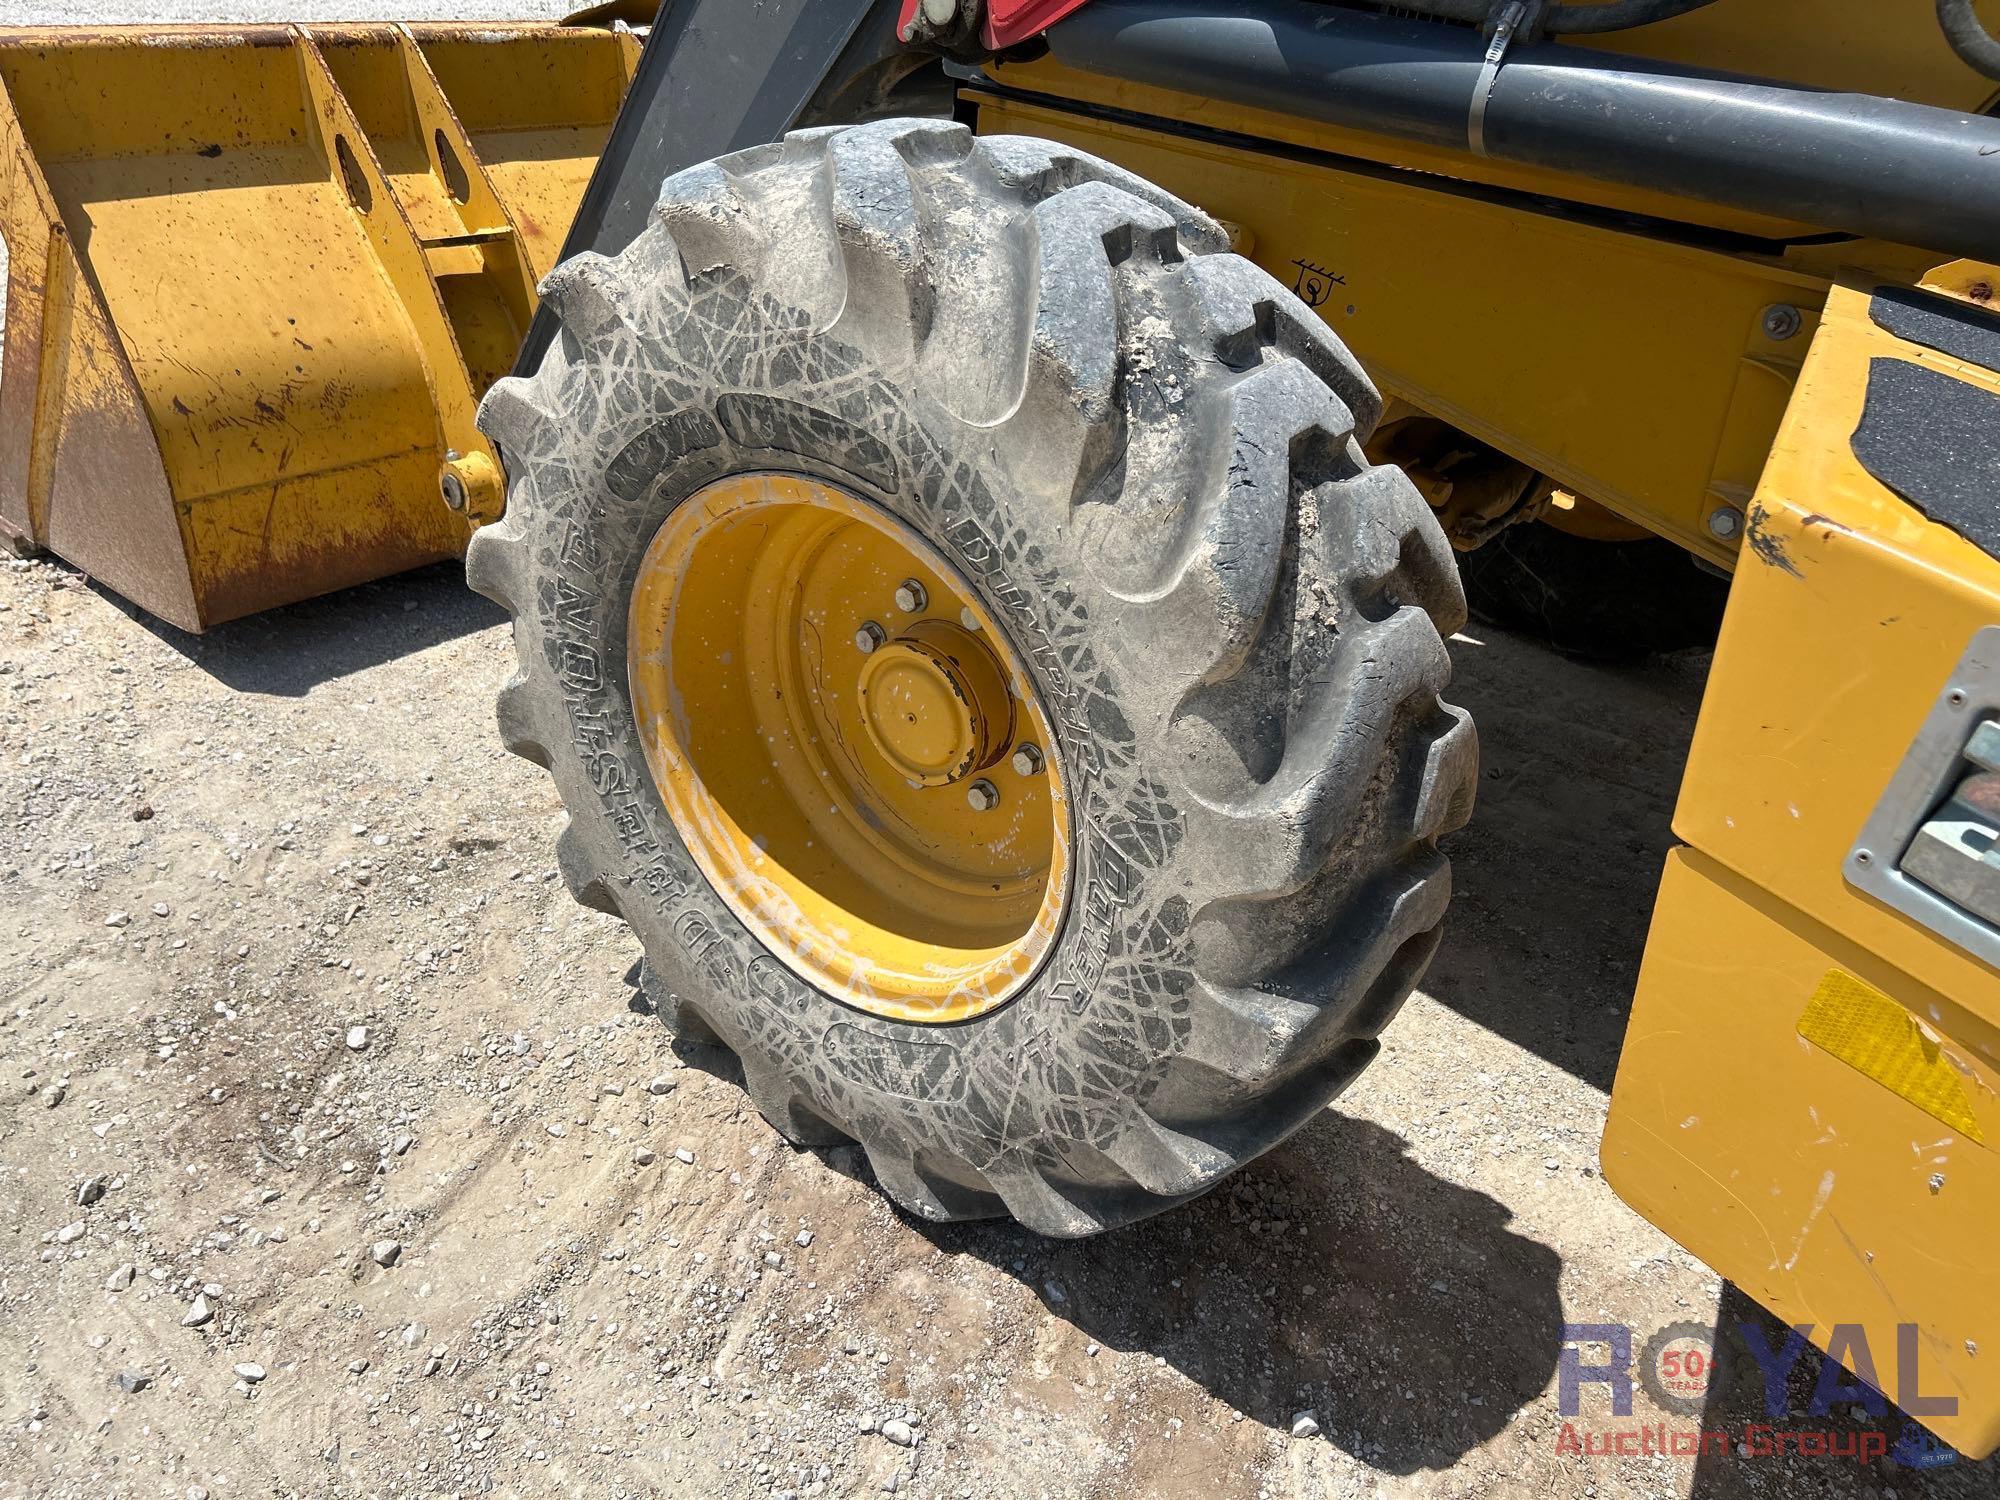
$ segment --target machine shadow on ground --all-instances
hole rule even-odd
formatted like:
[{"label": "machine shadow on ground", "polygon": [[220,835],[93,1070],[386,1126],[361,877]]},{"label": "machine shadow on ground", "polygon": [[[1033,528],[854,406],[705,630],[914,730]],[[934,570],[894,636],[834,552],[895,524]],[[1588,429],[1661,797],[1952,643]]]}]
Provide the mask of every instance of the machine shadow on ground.
[{"label": "machine shadow on ground", "polygon": [[[1750,1435],[1760,1449],[1779,1441],[1758,1431],[1830,1434],[1835,1450],[1860,1454],[1869,1442],[1878,1456],[1792,1460],[1792,1465],[1837,1468],[1846,1484],[1828,1487],[1830,1492],[1897,1496],[1899,1500],[1987,1500],[2000,1492],[2000,1457],[1974,1463],[1957,1456],[1886,1399],[1875,1397],[1875,1412],[1857,1399],[1854,1379],[1810,1349],[1790,1367],[1782,1392],[1770,1393],[1747,1341],[1755,1338],[1765,1350],[1784,1350],[1787,1329],[1739,1287],[1725,1282],[1711,1338],[1722,1353],[1698,1417],[1682,1418],[1680,1426],[1699,1424],[1703,1433],[1725,1433],[1737,1444]],[[1761,1453],[1705,1451],[1695,1464],[1688,1500],[1751,1500],[1773,1492],[1764,1472],[1779,1466]]]},{"label": "machine shadow on ground", "polygon": [[1670,821],[1710,659],[1706,653],[1685,653],[1622,666],[1568,659],[1535,642],[1475,623],[1451,643],[1455,673],[1447,697],[1470,711],[1479,729],[1482,767],[1473,821],[1446,843],[1453,864],[1454,898],[1440,951],[1419,987],[1445,1006],[1602,1091],[1610,1090],[1665,854],[1673,843]]},{"label": "machine shadow on ground", "polygon": [[1502,1431],[1514,1413],[1544,1390],[1560,1350],[1559,1254],[1509,1230],[1510,1214],[1496,1199],[1436,1178],[1411,1160],[1401,1136],[1376,1124],[1327,1112],[1292,1140],[1200,1200],[1132,1227],[1085,1241],[1051,1242],[1004,1221],[947,1227],[911,1223],[948,1253],[973,1255],[1025,1283],[1049,1311],[1108,1350],[1155,1355],[1251,1421],[1282,1432],[1299,1409],[1314,1409],[1328,1439],[1377,1471],[1398,1475],[1448,1468]]},{"label": "machine shadow on ground", "polygon": [[[1496,1199],[1436,1177],[1411,1160],[1403,1138],[1377,1124],[1327,1111],[1290,1140],[1194,1202],[1123,1230],[1076,1242],[1047,1239],[1006,1220],[936,1226],[899,1212],[903,1223],[947,1254],[973,1256],[1021,1282],[1059,1319],[1108,1351],[1157,1357],[1253,1423],[1282,1432],[1300,1409],[1314,1409],[1329,1440],[1383,1474],[1447,1469],[1496,1435],[1547,1387],[1563,1343],[1559,1253],[1510,1229],[1511,1215]],[[741,1066],[725,1049],[676,1040],[682,1060],[741,1087]],[[814,1150],[828,1167],[879,1189],[857,1148],[844,1145]],[[634,1010],[649,1011],[635,967],[627,976]]]},{"label": "machine shadow on ground", "polygon": [[162,622],[92,582],[91,589],[197,667],[234,691],[297,698],[324,684],[505,622],[501,609],[467,587],[462,564],[451,561],[226,623],[197,636]]}]

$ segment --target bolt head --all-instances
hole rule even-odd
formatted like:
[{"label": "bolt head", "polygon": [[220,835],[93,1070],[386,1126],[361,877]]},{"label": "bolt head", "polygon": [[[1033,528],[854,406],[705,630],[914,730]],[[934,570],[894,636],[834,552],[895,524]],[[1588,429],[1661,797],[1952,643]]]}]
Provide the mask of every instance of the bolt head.
[{"label": "bolt head", "polygon": [[896,588],[893,597],[896,608],[907,615],[921,613],[928,605],[927,591],[920,581],[913,579],[906,579]]},{"label": "bolt head", "polygon": [[1762,314],[1761,325],[1765,336],[1775,341],[1787,340],[1797,334],[1802,328],[1803,318],[1798,308],[1790,304],[1776,303],[1765,308]]},{"label": "bolt head", "polygon": [[1013,752],[1010,763],[1014,771],[1024,777],[1034,776],[1042,770],[1044,763],[1044,755],[1040,747],[1030,742],[1023,742]]},{"label": "bolt head", "polygon": [[1707,516],[1707,526],[1712,535],[1722,541],[1733,541],[1739,537],[1743,528],[1743,513],[1732,506],[1719,506]]},{"label": "bolt head", "polygon": [[871,654],[886,642],[886,633],[880,625],[872,621],[866,621],[856,630],[854,640],[857,650],[864,654]]},{"label": "bolt head", "polygon": [[998,790],[991,781],[981,778],[970,785],[967,792],[968,803],[977,813],[990,811],[998,806],[1000,799]]}]

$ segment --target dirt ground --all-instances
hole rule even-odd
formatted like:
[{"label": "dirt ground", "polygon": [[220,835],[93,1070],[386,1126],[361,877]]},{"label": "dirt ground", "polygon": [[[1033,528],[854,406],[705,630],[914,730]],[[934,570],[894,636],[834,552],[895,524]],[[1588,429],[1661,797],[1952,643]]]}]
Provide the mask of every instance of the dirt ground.
[{"label": "dirt ground", "polygon": [[[2000,1466],[1830,1459],[1587,1457],[1562,1450],[1564,1323],[1731,1326],[1763,1315],[1623,1206],[1596,1174],[1596,1145],[1705,664],[1698,656],[1623,671],[1581,666],[1484,630],[1458,640],[1456,698],[1479,718],[1486,755],[1480,813],[1453,845],[1459,893],[1445,949],[1358,1088],[1286,1146],[1183,1211],[1091,1242],[1049,1243],[1006,1225],[928,1228],[892,1210],[852,1151],[793,1152],[748,1108],[725,1057],[673,1044],[634,987],[635,943],[617,922],[575,907],[552,866],[560,810],[545,775],[500,750],[491,705],[513,662],[498,612],[442,567],[191,637],[147,621],[56,562],[0,564],[0,1497],[506,1496],[1333,1497],[1967,1497],[2000,1495]],[[0,0],[0,22],[561,14],[562,0],[138,0]],[[1704,1428],[1762,1419],[1761,1395],[1711,1395]],[[1899,1436],[1902,1419],[1841,1412],[1827,1426]],[[1601,1388],[1589,1389],[1577,1427],[1613,1426]],[[1802,1406],[1819,1372],[1809,1357],[1789,1393]]]},{"label": "dirt ground", "polygon": [[[1460,893],[1445,950],[1359,1087],[1294,1140],[1194,1206],[1094,1242],[1049,1243],[1006,1225],[929,1229],[892,1211],[851,1151],[794,1152],[747,1106],[724,1057],[673,1044],[634,987],[635,944],[617,922],[573,905],[551,862],[560,813],[546,776],[498,747],[491,704],[513,661],[497,612],[441,567],[190,638],[146,620],[52,561],[0,568],[0,1417],[0,1496],[499,1495],[855,1496],[1968,1496],[2000,1493],[1993,1464],[1914,1471],[1889,1461],[1584,1457],[1560,1451],[1563,1323],[1712,1324],[1758,1314],[1623,1206],[1596,1175],[1595,1148],[1704,663],[1693,657],[1626,671],[1580,666],[1493,632],[1459,639],[1457,697],[1481,720],[1486,755],[1480,814],[1454,845]],[[1581,1424],[1609,1420],[1601,1389],[1589,1391]]]}]

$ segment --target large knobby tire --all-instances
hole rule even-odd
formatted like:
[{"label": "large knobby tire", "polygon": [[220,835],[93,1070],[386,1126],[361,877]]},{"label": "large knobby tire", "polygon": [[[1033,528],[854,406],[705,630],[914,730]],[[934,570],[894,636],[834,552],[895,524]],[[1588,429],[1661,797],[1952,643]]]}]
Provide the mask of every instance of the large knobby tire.
[{"label": "large knobby tire", "polygon": [[[1042,140],[985,137],[937,121],[891,121],[801,134],[675,175],[644,234],[617,258],[578,257],[547,279],[563,332],[534,377],[500,381],[480,412],[512,476],[507,514],[472,541],[469,578],[512,614],[520,669],[499,703],[505,743],[550,770],[570,815],[558,861],[578,899],[627,919],[647,952],[649,990],[671,1026],[735,1050],[759,1110],[794,1142],[858,1141],[893,1199],[932,1220],[1010,1214],[1042,1233],[1079,1236],[1127,1222],[1196,1195],[1306,1122],[1355,1076],[1436,948],[1450,883],[1436,840],[1469,816],[1477,752],[1470,719],[1438,700],[1463,603],[1452,557],[1427,507],[1399,471],[1367,467],[1356,440],[1379,414],[1378,395],[1325,326],[1191,207],[1115,167]],[[696,871],[646,767],[626,684],[627,607],[642,553],[676,503],[722,475],[776,470],[834,482],[901,518],[960,571],[1005,630],[1050,711],[1073,810],[1072,888],[1052,952],[1027,988],[979,1018],[943,1026],[888,1021],[817,992],[771,956]]]},{"label": "large knobby tire", "polygon": [[1509,527],[1459,558],[1461,571],[1473,618],[1536,638],[1564,653],[1588,660],[1615,662],[1692,649],[1712,649],[1718,636],[1729,587],[1728,580],[1703,570],[1685,549],[1666,539],[1603,540],[1575,535],[1539,521]]}]

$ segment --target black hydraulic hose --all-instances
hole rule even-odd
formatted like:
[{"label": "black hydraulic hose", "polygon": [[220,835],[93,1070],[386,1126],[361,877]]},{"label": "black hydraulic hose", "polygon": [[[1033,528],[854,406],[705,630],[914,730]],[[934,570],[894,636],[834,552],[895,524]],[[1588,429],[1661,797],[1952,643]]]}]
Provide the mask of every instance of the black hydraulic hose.
[{"label": "black hydraulic hose", "polygon": [[1988,33],[1973,9],[1972,0],[1935,0],[1938,22],[1953,50],[1965,63],[1989,78],[2000,81],[2000,41]]},{"label": "black hydraulic hose", "polygon": [[1592,34],[1623,30],[1667,20],[1711,4],[1714,0],[1614,0],[1614,3],[1584,6],[1566,4],[1552,9],[1545,18],[1542,29],[1553,34]]},{"label": "black hydraulic hose", "polygon": [[1494,9],[1493,0],[1392,0],[1396,10],[1417,13],[1428,17],[1477,24],[1486,21]]},{"label": "black hydraulic hose", "polygon": [[1463,27],[1292,0],[1096,0],[1051,28],[1046,37],[1055,60],[1081,71],[1609,182],[1984,261],[2000,260],[2000,120],[1889,99],[1723,74],[1552,42],[1517,42],[1496,66],[1486,63],[1487,38]]},{"label": "black hydraulic hose", "polygon": [[[1715,0],[1614,0],[1610,3],[1586,5],[1571,4],[1551,5],[1543,16],[1541,30],[1553,34],[1591,34],[1625,30],[1666,20],[1712,4]],[[1396,9],[1435,18],[1478,24],[1489,20],[1495,11],[1495,0],[1394,0]]]}]

